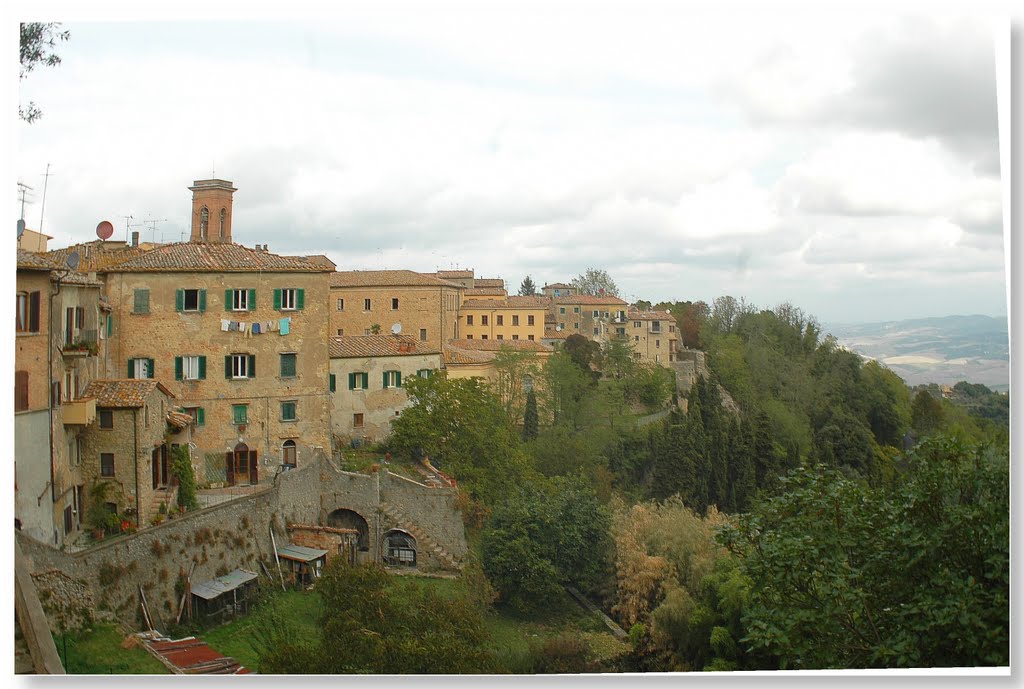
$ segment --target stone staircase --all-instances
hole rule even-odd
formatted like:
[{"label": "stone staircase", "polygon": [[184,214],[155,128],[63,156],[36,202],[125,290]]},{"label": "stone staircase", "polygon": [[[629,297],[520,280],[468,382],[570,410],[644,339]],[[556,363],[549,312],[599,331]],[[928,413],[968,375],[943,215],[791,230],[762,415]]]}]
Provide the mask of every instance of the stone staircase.
[{"label": "stone staircase", "polygon": [[142,526],[149,526],[154,518],[160,513],[160,508],[161,504],[165,504],[168,513],[177,509],[177,487],[169,487],[165,490],[155,491],[154,494],[156,498],[152,503],[148,514],[142,515]]},{"label": "stone staircase", "polygon": [[428,534],[402,513],[400,509],[388,503],[380,502],[380,509],[383,514],[395,523],[397,528],[405,530],[416,539],[417,550],[421,552],[428,551],[432,553],[444,568],[460,571],[465,567],[461,560],[438,543]]}]

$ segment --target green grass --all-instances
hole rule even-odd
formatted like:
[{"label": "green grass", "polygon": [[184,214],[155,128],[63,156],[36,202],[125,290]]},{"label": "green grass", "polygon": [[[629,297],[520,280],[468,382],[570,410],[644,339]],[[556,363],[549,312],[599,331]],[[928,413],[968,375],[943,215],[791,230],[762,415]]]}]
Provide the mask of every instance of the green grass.
[{"label": "green grass", "polygon": [[140,646],[126,649],[121,646],[125,636],[112,624],[96,624],[89,631],[67,635],[65,644],[65,637],[55,635],[54,640],[68,674],[169,674],[167,668]]},{"label": "green grass", "polygon": [[269,596],[266,602],[256,607],[247,615],[206,631],[197,633],[210,647],[227,656],[234,658],[244,666],[254,671],[258,669],[258,655],[252,644],[255,629],[266,620],[272,609],[276,609],[283,621],[295,631],[299,638],[315,639],[318,635],[321,600],[319,595],[314,592],[290,591],[286,592],[277,591]]}]

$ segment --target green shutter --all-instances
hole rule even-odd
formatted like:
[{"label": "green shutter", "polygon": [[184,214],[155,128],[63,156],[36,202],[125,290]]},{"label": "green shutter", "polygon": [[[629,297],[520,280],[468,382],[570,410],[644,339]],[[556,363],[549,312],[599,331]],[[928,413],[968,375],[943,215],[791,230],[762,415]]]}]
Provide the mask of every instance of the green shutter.
[{"label": "green shutter", "polygon": [[127,378],[134,378],[134,360],[129,358],[128,363],[128,369]]},{"label": "green shutter", "polygon": [[224,298],[225,311],[232,311],[232,290],[228,288],[225,292],[225,300]]},{"label": "green shutter", "polygon": [[329,389],[332,393],[336,391],[336,378],[335,374],[329,374]]},{"label": "green shutter", "polygon": [[148,378],[155,378],[155,374],[154,359],[147,359]]},{"label": "green shutter", "polygon": [[200,407],[197,410],[197,425],[205,425],[205,415],[204,408]]},{"label": "green shutter", "polygon": [[248,378],[255,378],[255,355],[248,355]]},{"label": "green shutter", "polygon": [[179,356],[175,356],[175,380],[183,380],[183,357]]},{"label": "green shutter", "polygon": [[348,390],[355,390],[355,379],[356,373],[348,373]]},{"label": "green shutter", "polygon": [[304,289],[300,288],[296,290],[296,302],[295,304],[296,310],[302,310],[304,307]]},{"label": "green shutter", "polygon": [[402,376],[400,371],[399,371],[397,372],[396,373],[396,387],[401,387],[402,383]]},{"label": "green shutter", "polygon": [[273,306],[274,310],[281,310],[281,289],[274,289],[273,296]]},{"label": "green shutter", "polygon": [[232,379],[232,359],[231,355],[225,355],[225,375],[226,379]]},{"label": "green shutter", "polygon": [[147,289],[138,288],[134,290],[134,313],[141,314],[149,314],[149,290]]},{"label": "green shutter", "polygon": [[184,289],[176,289],[176,311],[181,312],[184,310]]},{"label": "green shutter", "polygon": [[113,318],[112,314],[108,314],[106,318],[106,331],[107,337],[111,337],[112,335],[113,322]]},{"label": "green shutter", "polygon": [[199,312],[205,312],[207,304],[207,300],[206,297],[207,293],[206,289],[199,289]]},{"label": "green shutter", "polygon": [[199,368],[198,375],[199,379],[206,379],[206,356],[204,355],[198,357],[199,361]]},{"label": "green shutter", "polygon": [[252,311],[256,310],[256,289],[248,289],[248,310]]},{"label": "green shutter", "polygon": [[368,384],[368,373],[361,373],[362,379],[362,385],[363,389],[368,389],[369,385]]},{"label": "green shutter", "polygon": [[388,376],[388,371],[384,371],[382,375],[382,388],[387,388]]}]

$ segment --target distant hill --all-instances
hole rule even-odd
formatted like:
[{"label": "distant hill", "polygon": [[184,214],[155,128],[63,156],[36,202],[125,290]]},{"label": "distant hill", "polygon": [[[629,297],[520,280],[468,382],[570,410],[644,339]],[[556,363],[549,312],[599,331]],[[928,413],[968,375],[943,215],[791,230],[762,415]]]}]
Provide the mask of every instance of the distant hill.
[{"label": "distant hill", "polygon": [[841,345],[866,357],[878,360],[899,375],[911,386],[926,383],[953,384],[960,381],[983,384],[995,390],[1002,391],[1009,389],[1009,346],[1007,318],[971,315],[916,319],[872,323],[828,324],[824,329],[836,337]]}]

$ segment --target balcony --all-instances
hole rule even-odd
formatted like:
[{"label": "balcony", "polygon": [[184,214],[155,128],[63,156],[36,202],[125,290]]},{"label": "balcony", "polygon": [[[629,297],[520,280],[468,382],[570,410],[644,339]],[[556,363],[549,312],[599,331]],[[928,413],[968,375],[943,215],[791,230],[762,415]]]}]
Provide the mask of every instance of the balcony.
[{"label": "balcony", "polygon": [[96,400],[91,398],[62,402],[62,413],[64,425],[89,425],[95,420],[96,414]]},{"label": "balcony", "polygon": [[62,355],[66,358],[75,358],[80,357],[95,356],[98,351],[98,346],[96,334],[96,330],[88,330],[84,331],[80,331],[75,339],[64,342],[61,346]]}]

